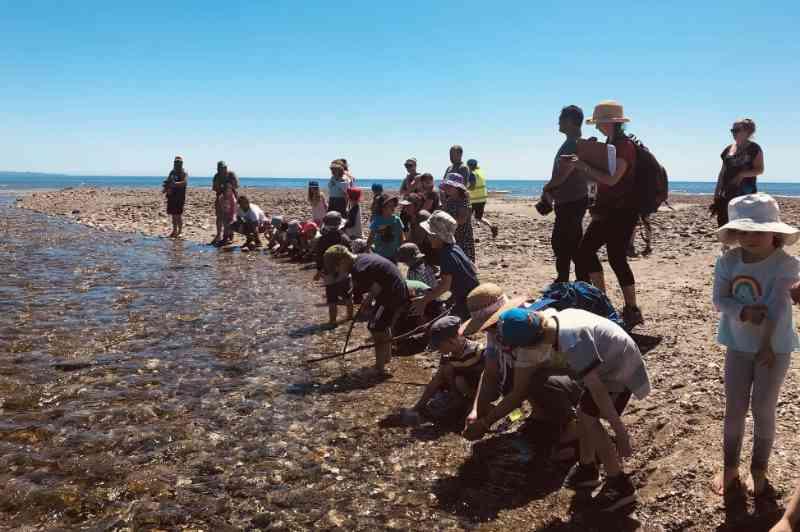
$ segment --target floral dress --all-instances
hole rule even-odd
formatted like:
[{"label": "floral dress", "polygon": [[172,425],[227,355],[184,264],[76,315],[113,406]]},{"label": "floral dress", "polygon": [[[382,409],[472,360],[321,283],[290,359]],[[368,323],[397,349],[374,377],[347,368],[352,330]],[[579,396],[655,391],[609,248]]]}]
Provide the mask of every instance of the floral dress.
[{"label": "floral dress", "polygon": [[460,247],[471,261],[475,264],[475,250],[471,211],[471,205],[468,198],[446,198],[442,209],[457,220],[459,214],[463,214],[467,210],[467,222],[457,227],[455,234],[456,244]]}]

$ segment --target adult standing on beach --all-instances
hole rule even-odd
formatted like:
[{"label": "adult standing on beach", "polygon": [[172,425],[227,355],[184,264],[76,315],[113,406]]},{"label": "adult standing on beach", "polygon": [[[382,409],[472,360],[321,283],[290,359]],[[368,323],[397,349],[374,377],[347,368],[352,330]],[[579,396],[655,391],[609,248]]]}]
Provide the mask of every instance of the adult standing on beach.
[{"label": "adult standing on beach", "polygon": [[330,211],[337,211],[344,217],[347,213],[347,193],[350,183],[345,175],[346,169],[345,165],[341,159],[336,159],[330,164],[331,177],[328,183],[328,207]]},{"label": "adult standing on beach", "polygon": [[471,179],[467,181],[468,185],[468,190],[473,213],[477,223],[486,225],[492,233],[493,238],[497,237],[498,231],[497,227],[490,222],[484,215],[485,208],[488,198],[488,194],[485,177],[476,159],[468,159],[467,166],[470,172]]},{"label": "adult standing on beach", "polygon": [[188,175],[183,167],[183,158],[179,155],[174,158],[174,163],[173,168],[164,184],[163,190],[167,199],[167,214],[171,215],[172,219],[172,233],[168,236],[171,238],[177,238],[182,233],[182,216],[185,204]]},{"label": "adult standing on beach", "polygon": [[555,221],[552,232],[551,243],[556,260],[557,276],[555,282],[569,282],[571,263],[575,262],[577,275],[577,262],[576,257],[583,235],[583,221],[588,205],[588,185],[587,176],[574,168],[568,173],[564,170],[570,165],[560,165],[561,156],[577,154],[577,141],[581,136],[581,128],[584,118],[583,112],[578,106],[570,105],[562,109],[558,120],[559,130],[566,138],[556,155],[550,180],[543,188],[543,193],[548,195],[554,201]]},{"label": "adult standing on beach", "polygon": [[417,160],[414,158],[410,158],[405,161],[404,166],[407,173],[401,184],[400,193],[403,197],[409,194],[421,192],[422,186],[419,180],[420,174],[417,170]]},{"label": "adult standing on beach", "polygon": [[215,194],[215,200],[216,234],[210,245],[216,245],[224,239],[223,233],[225,228],[225,222],[224,203],[222,197],[226,189],[226,185],[229,185],[233,192],[234,196],[238,197],[238,179],[229,169],[224,160],[217,163],[217,171],[213,178],[212,185],[212,189]]},{"label": "adult standing on beach", "polygon": [[443,180],[449,173],[456,173],[461,175],[465,184],[470,183],[471,178],[471,173],[469,169],[462,160],[463,158],[463,147],[459,145],[453,145],[450,149],[449,155],[451,163],[447,168],[443,176]]},{"label": "adult standing on beach", "polygon": [[617,157],[615,170],[611,176],[605,171],[594,168],[576,156],[561,159],[560,164],[565,166],[563,171],[567,173],[577,170],[596,183],[598,187],[595,204],[591,209],[592,220],[587,228],[577,253],[577,276],[579,280],[590,281],[605,293],[605,277],[597,253],[602,246],[606,246],[609,262],[616,275],[624,296],[623,318],[628,331],[645,321],[637,304],[634,275],[628,263],[627,248],[632,234],[640,217],[635,182],[636,148],[625,132],[624,124],[630,121],[624,115],[623,104],[613,101],[605,101],[595,106],[592,117],[586,124],[594,124],[607,138],[607,142],[615,146]]},{"label": "adult standing on beach", "polygon": [[722,166],[718,176],[713,207],[720,227],[728,222],[728,204],[733,198],[757,192],[756,178],[764,172],[764,158],[762,148],[750,139],[756,131],[756,123],[748,118],[736,120],[731,129],[735,142],[727,146],[721,154]]},{"label": "adult standing on beach", "polygon": [[467,188],[460,173],[451,173],[446,175],[440,186],[443,196],[443,202],[442,209],[458,222],[455,232],[455,238],[457,243],[477,268],[471,210]]}]

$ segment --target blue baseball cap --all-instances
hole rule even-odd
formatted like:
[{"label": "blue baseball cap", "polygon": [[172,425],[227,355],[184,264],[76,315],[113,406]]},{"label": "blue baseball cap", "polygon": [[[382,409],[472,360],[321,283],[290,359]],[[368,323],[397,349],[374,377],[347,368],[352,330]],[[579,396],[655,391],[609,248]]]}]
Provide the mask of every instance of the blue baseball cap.
[{"label": "blue baseball cap", "polygon": [[382,193],[383,189],[383,185],[379,183],[374,183],[371,185],[371,189],[374,194],[378,194]]},{"label": "blue baseball cap", "polygon": [[516,308],[505,311],[499,315],[498,328],[500,340],[504,346],[515,347],[530,346],[538,344],[543,338],[542,320],[536,312],[521,308]]},{"label": "blue baseball cap", "polygon": [[430,336],[429,348],[437,351],[444,341],[458,336],[462,321],[459,317],[451,315],[441,318],[432,324],[430,331],[431,337]]}]

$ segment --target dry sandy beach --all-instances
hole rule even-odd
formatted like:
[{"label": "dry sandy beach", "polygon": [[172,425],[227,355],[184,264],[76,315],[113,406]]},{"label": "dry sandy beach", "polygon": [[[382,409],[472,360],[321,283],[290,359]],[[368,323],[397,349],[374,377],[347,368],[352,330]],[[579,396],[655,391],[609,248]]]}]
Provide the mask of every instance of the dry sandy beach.
[{"label": "dry sandy beach", "polygon": [[[589,519],[570,491],[557,489],[563,473],[522,451],[514,428],[471,446],[457,434],[426,428],[387,427],[380,422],[399,409],[413,404],[421,388],[412,384],[426,382],[438,358],[427,354],[394,359],[392,381],[375,386],[362,384],[352,372],[371,363],[371,351],[317,365],[311,371],[310,380],[324,387],[341,387],[341,392],[320,400],[329,401],[337,436],[314,444],[314,452],[325,455],[338,480],[310,492],[301,476],[288,480],[288,492],[264,495],[264,506],[271,517],[266,529],[326,527],[358,528],[360,510],[379,501],[385,528],[427,530],[443,528],[493,530],[761,530],[777,516],[775,511],[741,513],[726,516],[721,499],[708,490],[709,479],[721,466],[723,349],[715,342],[717,316],[711,305],[712,270],[719,248],[714,235],[715,223],[707,214],[708,197],[676,195],[670,199],[675,210],[663,209],[653,217],[653,255],[632,260],[640,304],[647,323],[635,330],[648,350],[645,356],[654,391],[645,401],[634,401],[624,415],[633,438],[634,457],[626,463],[639,489],[640,504],[630,517],[604,522]],[[534,211],[535,200],[491,197],[486,214],[501,230],[495,241],[484,228],[476,228],[478,264],[481,281],[496,282],[513,295],[534,294],[555,277],[549,238],[553,220]],[[165,236],[171,228],[160,191],[136,189],[67,189],[62,191],[33,193],[16,201],[19,207],[62,217],[103,230]],[[778,433],[771,468],[771,478],[785,500],[797,476],[800,445],[795,435],[800,417],[799,377],[796,359],[785,382],[778,408]],[[213,238],[212,192],[189,188],[184,219],[184,238],[204,244]],[[310,213],[303,190],[247,189],[245,193],[269,215],[304,218]],[[335,331],[321,332],[311,340],[323,351],[342,345],[344,326]],[[800,199],[781,198],[782,218],[788,223],[800,226]],[[610,296],[618,306],[623,299],[613,274],[605,263]],[[310,301],[321,302],[321,292],[307,271],[307,285],[295,287],[308,292]],[[313,318],[321,323],[327,318],[325,307],[308,305]],[[250,254],[241,260],[275,261],[266,254]],[[370,198],[368,194],[361,206],[366,217]],[[352,346],[366,335],[359,328]],[[750,448],[750,426],[744,456]]]}]

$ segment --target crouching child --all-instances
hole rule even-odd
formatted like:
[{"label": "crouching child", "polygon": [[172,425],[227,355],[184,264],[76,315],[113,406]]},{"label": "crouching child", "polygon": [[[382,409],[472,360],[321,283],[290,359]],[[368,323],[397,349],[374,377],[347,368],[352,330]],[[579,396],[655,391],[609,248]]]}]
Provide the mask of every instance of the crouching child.
[{"label": "crouching child", "polygon": [[375,370],[378,376],[386,377],[390,375],[386,370],[386,366],[391,360],[392,331],[397,317],[407,309],[409,297],[406,283],[396,265],[389,260],[377,254],[367,254],[355,255],[343,245],[333,245],[324,254],[324,267],[326,272],[335,272],[343,276],[352,275],[354,297],[367,294],[360,308],[368,308],[373,300],[375,302],[373,314],[369,321],[368,327],[375,345]]},{"label": "crouching child", "polygon": [[351,250],[351,241],[343,231],[344,223],[341,214],[337,211],[331,211],[324,215],[320,238],[317,242],[315,252],[316,273],[314,280],[322,278],[325,288],[325,296],[329,311],[329,326],[334,328],[337,324],[338,312],[338,305],[343,303],[347,305],[347,316],[348,320],[353,318],[353,303],[351,295],[351,280],[349,275],[342,276],[333,271],[326,271],[324,264],[324,253],[334,245],[341,245]]},{"label": "crouching child", "polygon": [[[641,400],[650,393],[650,382],[640,351],[630,336],[618,325],[605,318],[580,309],[566,309],[560,312],[546,313],[517,308],[503,312],[499,317],[498,328],[502,343],[516,349],[535,350],[543,360],[563,360],[580,378],[585,388],[578,407],[580,439],[580,461],[572,468],[565,481],[565,486],[577,488],[591,488],[600,484],[599,469],[595,461],[598,455],[607,473],[599,493],[592,500],[599,511],[614,511],[632,504],[636,499],[636,489],[622,469],[621,459],[632,455],[629,433],[621,416],[632,394]],[[616,448],[601,422],[601,418],[608,421],[616,436]]]},{"label": "crouching child", "polygon": [[425,413],[428,403],[435,394],[443,389],[449,391],[453,400],[447,412],[460,411],[459,419],[453,421],[463,423],[463,418],[475,395],[484,368],[483,347],[477,342],[467,339],[458,332],[462,325],[462,320],[456,316],[446,316],[436,321],[431,327],[429,349],[438,351],[441,355],[440,365],[438,370],[411,411],[421,414]]}]

